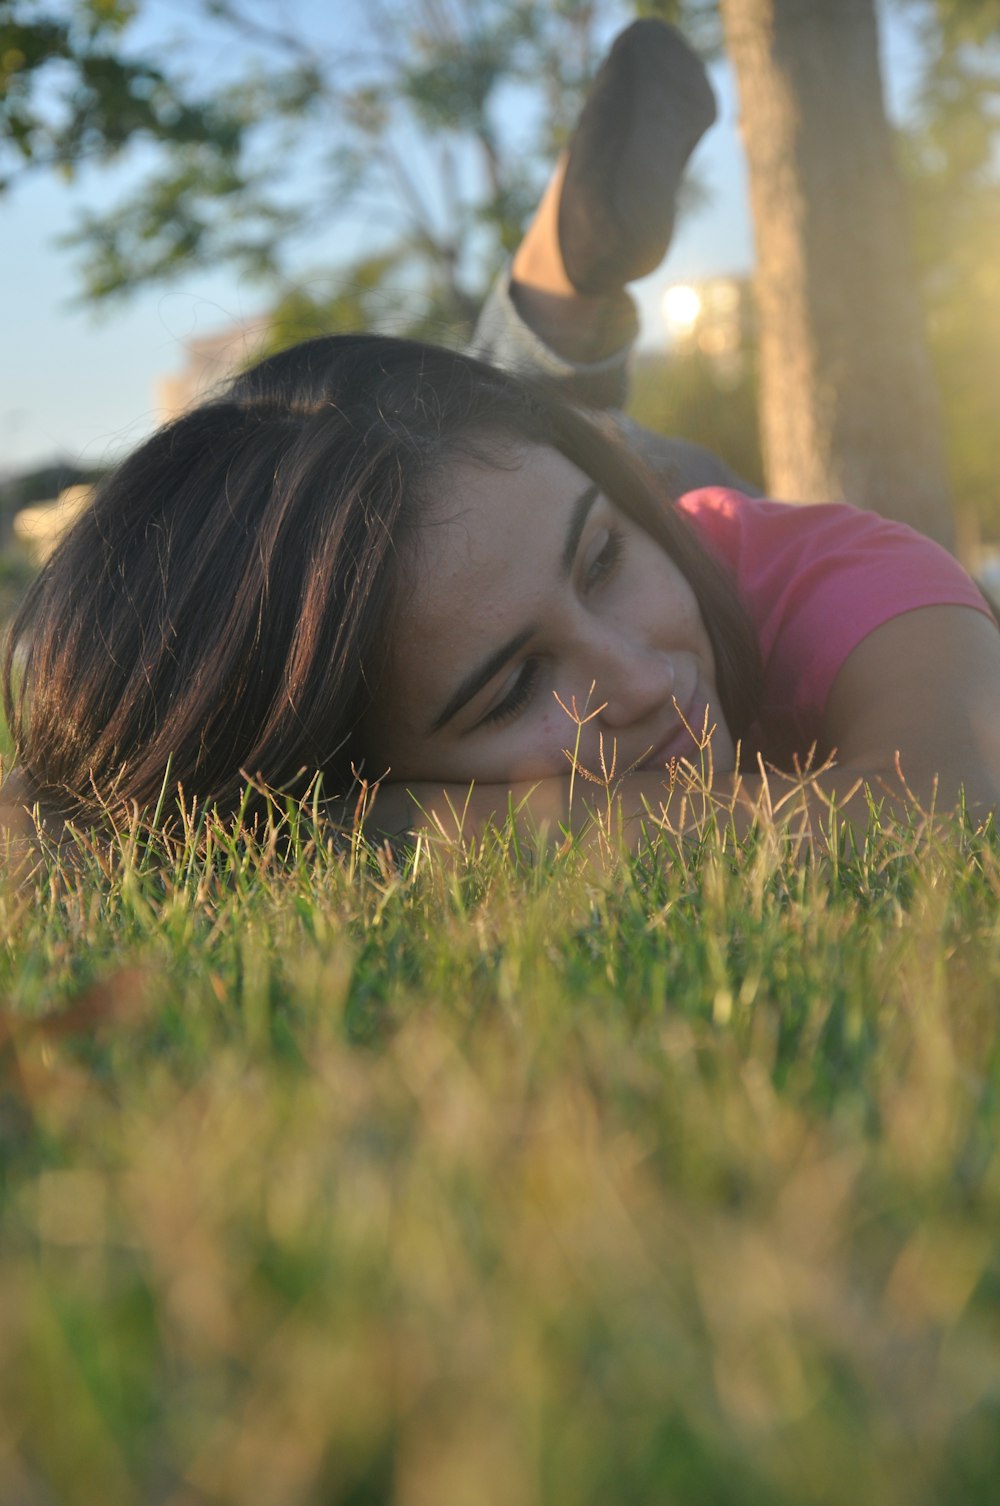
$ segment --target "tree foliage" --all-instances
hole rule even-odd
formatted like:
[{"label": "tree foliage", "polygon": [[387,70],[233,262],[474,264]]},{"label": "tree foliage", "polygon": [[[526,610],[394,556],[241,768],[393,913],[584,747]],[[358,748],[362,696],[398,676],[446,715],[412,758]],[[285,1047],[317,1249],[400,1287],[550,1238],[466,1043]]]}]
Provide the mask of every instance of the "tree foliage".
[{"label": "tree foliage", "polygon": [[[331,29],[318,9],[309,31],[286,28],[262,0],[192,0],[186,36],[169,66],[151,62],[133,42],[137,21],[149,15],[141,0],[62,0],[58,20],[36,0],[0,0],[5,87],[0,126],[1,189],[23,172],[117,159],[142,140],[159,148],[154,168],[109,212],[84,214],[73,237],[84,258],[84,287],[87,297],[111,299],[202,265],[233,264],[240,272],[284,282],[331,226],[356,245],[363,224],[376,267],[406,281],[412,299],[458,323],[468,318],[500,256],[514,244],[554,156],[564,141],[607,39],[632,12],[621,0],[457,0],[447,8],[431,0],[361,0],[342,6]],[[208,38],[228,58],[228,71],[206,95],[197,83],[197,54]]]},{"label": "tree foliage", "polygon": [[20,172],[53,168],[71,176],[83,163],[111,161],[140,136],[179,151],[197,145],[223,160],[233,160],[240,146],[238,121],[218,108],[212,99],[186,91],[159,66],[147,58],[132,58],[121,51],[122,40],[137,11],[137,0],[78,0],[59,11],[34,0],[0,0],[0,192],[8,188]]}]

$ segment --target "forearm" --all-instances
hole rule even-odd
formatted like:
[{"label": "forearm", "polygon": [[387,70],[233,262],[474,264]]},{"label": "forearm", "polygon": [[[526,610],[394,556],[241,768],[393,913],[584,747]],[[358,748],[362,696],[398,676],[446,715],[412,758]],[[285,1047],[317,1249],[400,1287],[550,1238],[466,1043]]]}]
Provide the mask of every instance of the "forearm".
[{"label": "forearm", "polygon": [[[376,826],[396,836],[422,832],[452,840],[475,839],[489,824],[502,825],[511,818],[519,839],[532,846],[548,846],[570,838],[588,845],[634,850],[658,830],[680,837],[698,837],[714,827],[731,830],[739,839],[760,825],[783,833],[788,839],[820,850],[847,827],[861,834],[868,828],[874,803],[886,820],[906,820],[954,809],[963,793],[959,780],[944,785],[928,770],[909,778],[900,768],[856,768],[832,765],[794,775],[769,771],[753,774],[716,776],[709,781],[682,764],[671,775],[648,771],[632,773],[607,785],[567,776],[514,785],[445,785],[389,786],[373,807]],[[983,817],[998,803],[987,790],[976,788],[967,804]]]}]

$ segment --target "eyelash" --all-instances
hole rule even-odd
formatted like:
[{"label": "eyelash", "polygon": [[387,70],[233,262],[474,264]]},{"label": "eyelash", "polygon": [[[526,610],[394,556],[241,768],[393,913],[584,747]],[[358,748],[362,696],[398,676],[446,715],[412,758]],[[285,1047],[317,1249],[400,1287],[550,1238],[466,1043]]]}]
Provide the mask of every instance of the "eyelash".
[{"label": "eyelash", "polygon": [[620,561],[624,546],[624,536],[621,530],[612,524],[608,529],[608,537],[602,549],[591,565],[586,577],[585,586],[589,590],[610,576]]},{"label": "eyelash", "polygon": [[511,719],[522,710],[530,698],[538,675],[539,661],[535,658],[528,658],[524,663],[512,689],[505,698],[482,718],[480,725],[491,725]]},{"label": "eyelash", "polygon": [[[535,686],[539,669],[539,659],[530,657],[524,663],[512,689],[504,699],[481,719],[480,725],[495,725],[512,719],[527,705]],[[624,535],[618,527],[610,526],[607,540],[588,570],[584,588],[590,590],[605,580],[613,573],[621,558],[624,546]]]}]

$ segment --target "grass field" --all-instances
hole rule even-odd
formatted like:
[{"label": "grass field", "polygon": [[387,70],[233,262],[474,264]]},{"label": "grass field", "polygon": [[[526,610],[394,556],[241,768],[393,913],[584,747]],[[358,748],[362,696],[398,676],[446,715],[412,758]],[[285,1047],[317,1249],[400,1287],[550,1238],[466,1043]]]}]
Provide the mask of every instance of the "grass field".
[{"label": "grass field", "polygon": [[0,1501],[11,1506],[327,1506],[808,1506],[968,1506],[1000,1500],[1000,842],[992,831],[873,828],[861,849],[809,859],[763,827],[740,845],[716,829],[680,848],[665,834],[599,876],[575,850],[520,863],[501,834],[470,850],[425,846],[400,867],[354,843],[314,840],[292,814],[255,845],[204,823],[165,849],[123,836],[60,860],[3,894],[0,1300]]}]

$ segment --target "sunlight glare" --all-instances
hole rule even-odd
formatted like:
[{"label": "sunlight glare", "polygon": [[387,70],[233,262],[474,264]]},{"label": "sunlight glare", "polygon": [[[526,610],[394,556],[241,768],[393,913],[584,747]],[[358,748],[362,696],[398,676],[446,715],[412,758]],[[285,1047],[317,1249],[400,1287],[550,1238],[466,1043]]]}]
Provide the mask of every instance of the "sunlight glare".
[{"label": "sunlight glare", "polygon": [[666,289],[662,301],[662,310],[669,331],[676,335],[689,335],[697,324],[703,308],[703,299],[695,287],[685,284],[677,284]]}]

